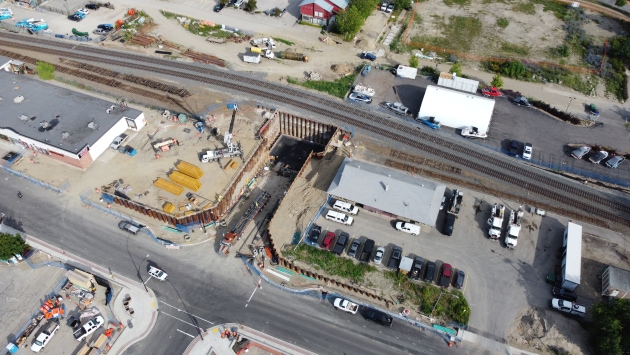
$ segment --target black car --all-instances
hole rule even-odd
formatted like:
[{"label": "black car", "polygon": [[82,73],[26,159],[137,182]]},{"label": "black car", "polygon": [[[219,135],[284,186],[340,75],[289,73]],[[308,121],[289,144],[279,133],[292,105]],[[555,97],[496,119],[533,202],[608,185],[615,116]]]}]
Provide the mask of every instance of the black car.
[{"label": "black car", "polygon": [[391,327],[393,322],[393,317],[381,311],[377,310],[373,308],[367,308],[364,312],[364,318],[373,321],[382,325],[385,326]]},{"label": "black car", "polygon": [[454,225],[456,220],[456,216],[454,214],[448,213],[447,214],[443,232],[445,235],[450,236],[452,235],[454,229]]},{"label": "black car", "polygon": [[83,18],[80,16],[76,14],[73,14],[68,16],[68,19],[73,21],[80,22]]},{"label": "black car", "polygon": [[356,258],[357,252],[361,244],[359,240],[354,240],[351,244],[349,249],[348,251],[348,255],[349,257]]},{"label": "black car", "polygon": [[97,26],[97,28],[103,30],[108,31],[112,31],[114,29],[113,25],[109,24],[101,24]]},{"label": "black car", "polygon": [[516,97],[512,102],[517,106],[523,106],[531,109],[532,108],[532,104],[526,98],[522,96],[518,96],[520,97]]},{"label": "black car", "polygon": [[363,262],[369,262],[372,253],[374,248],[375,244],[374,240],[368,239],[364,242],[364,246],[360,256],[360,261]]},{"label": "black car", "polygon": [[349,240],[349,236],[346,232],[341,232],[334,247],[333,248],[333,253],[338,254],[336,255],[341,255],[345,249],[346,246]]},{"label": "black car", "polygon": [[413,265],[409,273],[409,277],[413,279],[418,280],[422,277],[422,270],[424,262],[424,259],[420,257],[415,257]]},{"label": "black car", "polygon": [[307,238],[307,242],[317,245],[319,238],[321,234],[321,227],[317,225],[313,225],[313,228],[312,228],[310,233]]},{"label": "black car", "polygon": [[222,3],[217,4],[214,8],[214,12],[219,12],[226,6]]},{"label": "black car", "polygon": [[516,140],[512,140],[511,142],[510,149],[510,154],[514,156],[518,156],[521,149],[521,144],[520,142]]},{"label": "black car", "polygon": [[552,293],[554,297],[573,302],[577,301],[578,296],[575,292],[564,289],[560,287],[555,287],[552,289]]},{"label": "black car", "polygon": [[93,3],[89,3],[85,5],[85,8],[92,10],[98,10],[100,7],[100,5]]},{"label": "black car", "polygon": [[463,287],[465,279],[465,275],[464,271],[460,270],[457,270],[456,274],[455,285],[456,288],[460,289]]},{"label": "black car", "polygon": [[436,264],[435,262],[429,261],[428,263],[427,261],[426,274],[424,278],[424,281],[429,283],[433,282],[434,278],[435,278]]},{"label": "black car", "polygon": [[387,267],[394,270],[397,270],[400,264],[402,256],[402,248],[395,246],[397,247],[394,247],[388,263]]}]

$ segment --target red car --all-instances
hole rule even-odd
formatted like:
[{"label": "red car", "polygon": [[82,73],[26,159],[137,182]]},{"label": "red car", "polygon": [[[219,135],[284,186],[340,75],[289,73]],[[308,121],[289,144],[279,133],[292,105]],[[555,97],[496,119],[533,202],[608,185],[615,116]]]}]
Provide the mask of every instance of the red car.
[{"label": "red car", "polygon": [[332,232],[327,232],[321,245],[323,249],[328,250],[329,250],[335,238],[335,234]]},{"label": "red car", "polygon": [[452,267],[450,264],[444,263],[442,267],[442,272],[440,280],[440,286],[445,287],[449,287],[451,282],[452,274]]},{"label": "red car", "polygon": [[482,90],[482,95],[486,97],[500,97],[504,96],[503,94],[498,88],[494,87],[488,87],[483,89]]}]

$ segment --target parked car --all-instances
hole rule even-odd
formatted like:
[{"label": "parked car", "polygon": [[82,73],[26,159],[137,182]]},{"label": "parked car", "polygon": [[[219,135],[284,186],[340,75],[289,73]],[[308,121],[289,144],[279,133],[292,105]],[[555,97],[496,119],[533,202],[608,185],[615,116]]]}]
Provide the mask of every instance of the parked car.
[{"label": "parked car", "polygon": [[524,146],[523,150],[522,157],[523,158],[527,160],[531,160],[532,155],[533,151],[533,147],[531,143],[525,143]]},{"label": "parked car", "polygon": [[321,234],[321,227],[317,225],[313,225],[312,229],[307,237],[307,241],[311,244],[317,245],[318,243],[319,238]]},{"label": "parked car", "polygon": [[376,252],[375,256],[374,257],[374,263],[378,265],[380,265],[382,262],[385,251],[385,248],[383,247],[379,247]]},{"label": "parked car", "polygon": [[338,254],[336,255],[341,255],[345,249],[350,237],[349,236],[346,232],[341,232],[339,236],[333,249],[333,253]]},{"label": "parked car", "polygon": [[399,102],[387,102],[384,104],[384,108],[385,107],[397,114],[404,115],[408,114],[409,110],[406,106]]},{"label": "parked car", "polygon": [[587,113],[588,113],[591,115],[596,117],[600,115],[600,112],[596,106],[596,105],[591,103],[591,104],[588,105],[586,109]]},{"label": "parked car", "polygon": [[89,3],[85,5],[85,8],[92,10],[98,10],[100,7],[100,5],[93,3]]},{"label": "parked car", "polygon": [[79,13],[83,14],[87,16],[90,12],[87,8],[81,8],[76,11],[78,13]]},{"label": "parked car", "polygon": [[329,250],[335,238],[335,234],[334,233],[329,231],[325,236],[323,241],[321,247],[326,250]]},{"label": "parked car", "polygon": [[114,26],[110,24],[100,24],[96,27],[99,29],[106,30],[106,31],[110,31],[114,30]]},{"label": "parked car", "polygon": [[218,3],[220,4],[215,5],[213,9],[215,13],[216,12],[219,12],[226,6],[222,3]]},{"label": "parked car", "polygon": [[531,109],[533,107],[531,103],[525,97],[521,96],[517,97],[511,101],[517,106],[521,106],[526,107]]},{"label": "parked car", "polygon": [[80,328],[76,330],[73,334],[74,338],[79,342],[85,339],[91,334],[104,325],[104,318],[101,316],[96,316],[90,320]]},{"label": "parked car", "polygon": [[168,275],[163,271],[155,267],[151,266],[148,272],[150,276],[151,276],[161,281],[166,281],[168,277]]},{"label": "parked car", "polygon": [[369,262],[370,260],[371,255],[373,251],[375,244],[374,240],[370,239],[367,239],[364,244],[360,257],[360,261],[363,262]]},{"label": "parked car", "polygon": [[117,150],[119,147],[127,141],[128,137],[126,134],[122,134],[120,135],[114,139],[110,145],[110,148]]},{"label": "parked car", "polygon": [[595,164],[599,164],[602,161],[608,157],[608,152],[601,150],[603,151],[599,151],[592,154],[589,158],[590,161]]},{"label": "parked car", "polygon": [[120,229],[130,233],[133,235],[136,235],[139,231],[141,229],[130,222],[124,220],[120,222],[119,221],[118,226]]},{"label": "parked car", "polygon": [[365,314],[364,315],[365,319],[373,321],[384,326],[391,327],[393,322],[393,317],[383,312],[376,309],[370,307],[365,310]]},{"label": "parked car", "polygon": [[31,350],[36,353],[39,353],[50,341],[60,327],[58,320],[54,320],[50,319],[42,329],[40,334],[37,337],[31,347]]},{"label": "parked car", "polygon": [[454,230],[454,225],[456,221],[456,215],[451,213],[447,213],[445,221],[443,233],[448,236],[452,236],[452,234]]},{"label": "parked car", "polygon": [[617,168],[626,158],[623,156],[618,155],[613,157],[612,158],[605,162],[605,165],[610,168]]},{"label": "parked car", "polygon": [[372,61],[376,60],[377,57],[372,53],[367,52],[363,52],[359,55],[361,59],[366,59]]},{"label": "parked car", "polygon": [[461,270],[457,270],[456,274],[455,285],[456,288],[460,289],[463,287],[465,279],[465,272]]},{"label": "parked car", "polygon": [[354,240],[351,244],[349,249],[348,250],[348,256],[354,258],[356,258],[357,253],[361,243],[360,242],[359,240]]},{"label": "parked car", "polygon": [[392,251],[387,267],[394,270],[397,270],[400,264],[402,256],[402,248],[395,246]]},{"label": "parked car", "polygon": [[419,235],[420,231],[420,227],[414,224],[406,222],[405,222],[400,221],[395,224],[396,230],[411,234],[416,236]]},{"label": "parked car", "polygon": [[587,154],[591,151],[591,147],[585,146],[581,147],[580,147],[572,151],[571,156],[575,158],[576,159],[581,159]]},{"label": "parked car", "polygon": [[389,13],[393,12],[393,11],[395,7],[393,3],[390,3],[387,7],[386,12]]},{"label": "parked car", "polygon": [[429,283],[433,282],[433,281],[435,277],[435,271],[437,266],[435,262],[429,261],[427,263],[426,269],[426,273],[424,279],[425,282],[429,282]]},{"label": "parked car", "polygon": [[521,144],[520,142],[516,140],[512,140],[511,142],[510,149],[510,154],[514,156],[518,156],[521,148]]},{"label": "parked car", "polygon": [[572,291],[567,290],[560,287],[554,287],[552,290],[552,294],[554,297],[573,302],[577,301],[578,297],[576,293]]},{"label": "parked car", "polygon": [[372,100],[369,96],[359,93],[353,92],[348,97],[349,99],[357,102],[361,102],[369,104],[373,101]]},{"label": "parked car", "polygon": [[367,76],[370,73],[371,69],[371,65],[365,65],[361,72],[362,77],[363,76]]},{"label": "parked car", "polygon": [[414,259],[413,265],[409,273],[409,277],[413,279],[418,280],[422,277],[422,270],[424,262],[424,259],[416,256]]},{"label": "parked car", "polygon": [[442,266],[442,270],[440,280],[440,286],[445,287],[449,287],[451,282],[452,276],[452,267],[449,263],[444,263]]},{"label": "parked car", "polygon": [[134,148],[128,145],[126,146],[121,146],[118,148],[118,152],[119,152],[122,154],[126,154],[133,157],[134,156],[137,154],[137,150]]},{"label": "parked car", "polygon": [[385,12],[386,11],[389,4],[390,3],[384,2],[381,5],[380,10]]},{"label": "parked car", "polygon": [[93,29],[93,33],[99,35],[105,35],[110,33],[111,31],[98,28],[94,30]]},{"label": "parked car", "polygon": [[503,97],[503,93],[497,88],[495,87],[487,87],[483,89],[482,90],[482,95],[486,97]]},{"label": "parked car", "polygon": [[342,310],[348,312],[352,314],[356,314],[359,308],[360,307],[356,304],[345,299],[341,298],[336,298],[334,301],[334,308]]},{"label": "parked car", "polygon": [[68,16],[68,20],[79,22],[84,18],[79,15],[75,13]]},{"label": "parked car", "polygon": [[567,314],[580,317],[585,317],[586,313],[586,307],[582,305],[576,304],[573,302],[556,298],[554,298],[549,301],[549,305],[554,309]]}]

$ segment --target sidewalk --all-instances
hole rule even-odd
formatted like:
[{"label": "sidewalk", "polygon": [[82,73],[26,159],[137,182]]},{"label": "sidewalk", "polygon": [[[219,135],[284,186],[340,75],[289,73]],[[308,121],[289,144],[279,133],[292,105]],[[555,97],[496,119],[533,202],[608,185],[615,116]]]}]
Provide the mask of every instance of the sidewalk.
[{"label": "sidewalk", "polygon": [[[66,263],[73,265],[82,265],[88,267],[87,271],[118,285],[122,288],[110,305],[116,319],[111,321],[119,322],[124,327],[116,339],[108,354],[121,354],[133,344],[145,338],[155,325],[157,318],[157,299],[152,290],[146,291],[140,283],[117,274],[110,274],[108,270],[102,267],[28,235],[21,233],[28,244]],[[134,310],[133,315],[129,315],[125,310],[123,300],[128,296],[132,298],[128,306]]]},{"label": "sidewalk", "polygon": [[[233,355],[247,352],[249,348],[256,347],[273,354],[300,355],[307,355],[316,354],[302,348],[243,325],[232,323],[226,323],[209,329],[201,336],[197,336],[191,343],[185,351],[183,355],[204,355],[208,354],[225,355]],[[249,340],[248,344],[244,346],[240,346],[236,351],[233,348],[237,341],[243,338]],[[224,333],[226,330],[230,332],[236,331],[236,337],[225,337]]]}]

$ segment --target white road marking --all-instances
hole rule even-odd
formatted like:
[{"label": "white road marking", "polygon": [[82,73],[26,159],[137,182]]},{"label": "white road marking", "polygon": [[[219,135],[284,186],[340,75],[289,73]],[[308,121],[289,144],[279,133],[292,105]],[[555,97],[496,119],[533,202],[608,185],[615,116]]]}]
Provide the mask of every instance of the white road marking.
[{"label": "white road marking", "polygon": [[190,313],[178,308],[167,303],[163,301],[160,301],[160,303],[161,303],[175,309],[179,312],[182,312],[201,320],[202,320],[210,324],[214,324],[214,323],[202,318]]},{"label": "white road marking", "polygon": [[203,331],[203,329],[191,323],[185,321],[181,319],[164,312],[165,311],[160,311],[160,313],[161,313],[168,316],[178,320],[195,328],[199,328],[200,331]]},{"label": "white road marking", "polygon": [[176,329],[177,331],[186,335],[194,339],[196,337],[183,331],[179,329]]}]

